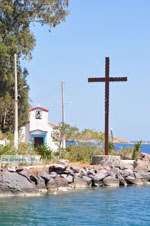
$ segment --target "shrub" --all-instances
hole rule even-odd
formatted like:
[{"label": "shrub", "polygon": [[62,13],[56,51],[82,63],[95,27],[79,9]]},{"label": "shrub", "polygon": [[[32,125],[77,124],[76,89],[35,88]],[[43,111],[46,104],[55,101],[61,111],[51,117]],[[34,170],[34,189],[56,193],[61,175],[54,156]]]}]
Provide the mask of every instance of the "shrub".
[{"label": "shrub", "polygon": [[139,157],[140,155],[141,145],[142,141],[135,143],[133,151],[132,159],[135,159]]},{"label": "shrub", "polygon": [[122,159],[132,159],[133,152],[133,148],[128,147],[126,148],[122,148],[118,151],[118,155],[120,155]]},{"label": "shrub", "polygon": [[100,147],[96,146],[91,146],[87,144],[81,144],[77,146],[68,145],[70,146],[66,147],[66,150],[62,153],[61,158],[67,159],[72,162],[87,162],[91,163],[92,161],[93,154],[94,155],[103,155],[104,153],[104,149]]},{"label": "shrub", "polygon": [[42,145],[38,146],[35,150],[35,152],[41,156],[41,160],[45,160],[50,161],[52,158],[52,150],[48,148],[48,147],[44,145]]}]

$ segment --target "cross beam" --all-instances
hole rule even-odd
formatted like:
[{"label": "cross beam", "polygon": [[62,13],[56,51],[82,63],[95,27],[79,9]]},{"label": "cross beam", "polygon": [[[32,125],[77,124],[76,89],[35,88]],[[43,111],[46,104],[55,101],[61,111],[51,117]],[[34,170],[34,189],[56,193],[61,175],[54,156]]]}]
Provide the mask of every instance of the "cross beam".
[{"label": "cross beam", "polygon": [[88,82],[105,82],[105,155],[108,155],[108,150],[109,134],[109,82],[123,82],[127,81],[127,77],[109,77],[109,57],[106,57],[105,60],[105,77],[97,78],[88,78]]}]

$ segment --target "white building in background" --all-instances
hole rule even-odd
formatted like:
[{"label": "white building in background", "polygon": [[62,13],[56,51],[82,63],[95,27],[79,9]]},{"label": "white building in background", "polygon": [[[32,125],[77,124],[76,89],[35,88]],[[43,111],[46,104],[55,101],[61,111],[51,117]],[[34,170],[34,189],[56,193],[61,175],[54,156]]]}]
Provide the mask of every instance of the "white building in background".
[{"label": "white building in background", "polygon": [[50,148],[54,151],[56,151],[58,148],[56,144],[53,140],[51,135],[54,127],[58,127],[59,125],[56,124],[48,121],[48,110],[39,106],[30,109],[29,116],[29,120],[27,124],[23,127],[21,129],[20,134],[20,141],[29,144],[27,143],[33,144],[34,147],[37,147],[38,145],[42,145],[42,144]]}]

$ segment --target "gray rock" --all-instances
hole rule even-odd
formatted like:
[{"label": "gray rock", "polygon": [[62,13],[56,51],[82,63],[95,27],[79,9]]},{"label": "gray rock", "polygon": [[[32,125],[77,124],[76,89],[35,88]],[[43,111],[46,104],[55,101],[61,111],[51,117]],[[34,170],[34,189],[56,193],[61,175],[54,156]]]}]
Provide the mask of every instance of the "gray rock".
[{"label": "gray rock", "polygon": [[100,173],[101,173],[105,175],[106,177],[108,175],[108,171],[111,169],[109,168],[110,169],[105,170],[107,169],[101,169],[97,170],[98,175]]},{"label": "gray rock", "polygon": [[122,176],[123,175],[119,174],[115,177],[117,177],[118,180],[119,178],[119,182],[120,186],[125,186],[126,187],[127,186],[127,182],[125,180]]},{"label": "gray rock", "polygon": [[129,169],[127,170],[128,169],[124,170],[123,170],[120,172],[124,178],[129,176],[134,177],[133,171]]},{"label": "gray rock", "polygon": [[59,164],[55,164],[49,167],[49,173],[54,172],[58,173],[56,174],[61,174],[62,173],[66,170],[67,166],[65,165]]},{"label": "gray rock", "polygon": [[108,171],[107,174],[107,175],[113,177],[111,178],[116,178],[116,174],[112,171]]},{"label": "gray rock", "polygon": [[134,172],[134,177],[138,179],[142,179],[143,178],[141,174],[137,172]]},{"label": "gray rock", "polygon": [[90,177],[84,176],[81,178],[86,181],[89,186],[91,187],[92,183],[92,179]]},{"label": "gray rock", "polygon": [[32,181],[35,183],[36,187],[36,188],[41,189],[46,189],[46,183],[47,183],[42,177],[33,175],[30,175],[31,182]]},{"label": "gray rock", "polygon": [[150,155],[146,153],[141,153],[141,157],[146,160],[150,161]]},{"label": "gray rock", "polygon": [[148,171],[148,170],[150,163],[149,161],[144,159],[145,160],[137,159],[136,159],[134,163],[134,170],[137,171],[141,170],[147,173]]},{"label": "gray rock", "polygon": [[103,179],[104,179],[104,176],[103,178],[101,176],[100,178],[98,174],[96,174],[93,178],[92,183],[93,181],[93,186],[99,187],[103,186],[102,178]]},{"label": "gray rock", "polygon": [[63,165],[67,167],[69,166],[69,160],[61,159],[58,161],[58,165],[59,164]]},{"label": "gray rock", "polygon": [[80,169],[79,168],[75,166],[71,166],[70,168],[73,172],[74,173],[79,173]]},{"label": "gray rock", "polygon": [[[45,181],[49,181],[51,177],[51,175],[45,172],[44,172],[39,175],[39,176],[43,178]],[[57,174],[56,173],[56,175],[57,175]]]},{"label": "gray rock", "polygon": [[28,193],[36,191],[36,186],[29,182],[29,180],[25,177],[15,172],[13,173],[5,171],[1,172],[0,173],[0,192],[13,193],[27,192]]},{"label": "gray rock", "polygon": [[20,166],[17,166],[16,171],[16,172],[20,172],[24,170],[24,168]]},{"label": "gray rock", "polygon": [[62,177],[58,177],[54,178],[51,178],[46,185],[46,186],[48,190],[48,191],[58,189],[56,188],[63,187],[67,187],[68,185],[68,183],[66,179]]},{"label": "gray rock", "polygon": [[119,187],[119,180],[114,178],[110,176],[109,176],[103,179],[104,186],[105,185],[106,186],[115,187]]},{"label": "gray rock", "polygon": [[88,170],[87,175],[88,176],[91,178],[94,178],[92,177],[96,175],[96,174],[94,169],[90,169],[92,170]]},{"label": "gray rock", "polygon": [[96,181],[98,181],[103,180],[106,176],[107,175],[102,172],[100,172],[96,174],[93,179]]},{"label": "gray rock", "polygon": [[50,174],[50,178],[54,178],[58,176],[59,175],[55,172],[51,172]]},{"label": "gray rock", "polygon": [[21,172],[17,172],[18,174],[24,177],[30,182],[31,182],[30,175],[30,171],[29,170],[25,168],[25,170],[24,168]]},{"label": "gray rock", "polygon": [[111,172],[115,174],[115,175],[120,173],[120,172],[119,168],[114,168],[114,166],[111,170]]},{"label": "gray rock", "polygon": [[138,178],[134,178],[134,177],[129,176],[125,178],[127,179],[126,180],[128,184],[142,185],[143,185],[143,180]]},{"label": "gray rock", "polygon": [[150,174],[146,173],[143,171],[139,171],[139,172],[143,179],[149,182],[150,182]]},{"label": "gray rock", "polygon": [[81,168],[80,173],[81,176],[87,176],[87,171],[83,168]]},{"label": "gray rock", "polygon": [[74,179],[72,175],[67,175],[66,179],[69,184],[72,183],[73,183]]},{"label": "gray rock", "polygon": [[89,186],[86,180],[80,177],[75,177],[74,180],[74,187],[78,189],[88,188]]}]

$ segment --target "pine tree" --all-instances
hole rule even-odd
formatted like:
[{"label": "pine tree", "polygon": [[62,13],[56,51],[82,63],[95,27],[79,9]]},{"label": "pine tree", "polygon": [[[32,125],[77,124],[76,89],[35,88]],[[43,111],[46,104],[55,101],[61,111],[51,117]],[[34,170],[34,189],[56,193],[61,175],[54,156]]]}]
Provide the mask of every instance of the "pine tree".
[{"label": "pine tree", "polygon": [[[18,59],[18,63],[17,67],[18,75],[18,90],[20,90],[19,99],[19,127],[25,124],[27,120],[28,116],[29,104],[28,99],[28,91],[29,89],[26,78],[28,74],[27,68],[22,68],[20,63],[22,59],[32,60],[32,51],[35,47],[36,41],[34,34],[31,32],[30,27],[31,23],[39,23],[42,25],[49,24],[49,31],[53,27],[57,26],[60,22],[65,21],[65,18],[68,13],[66,9],[68,2],[67,0],[1,0],[0,3],[0,128],[2,132],[13,131],[14,129],[14,55],[16,52]],[[24,89],[22,88],[26,85],[28,88]]]}]

